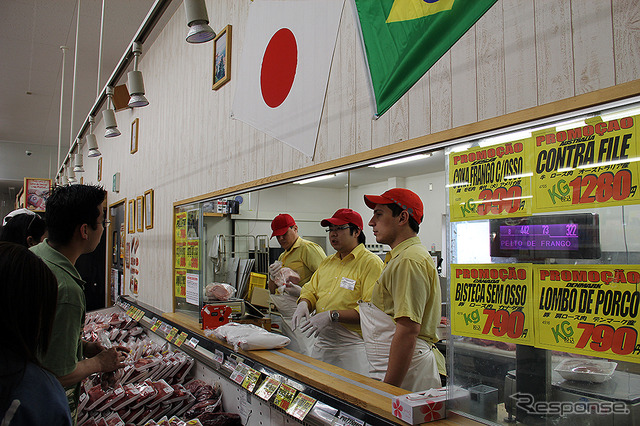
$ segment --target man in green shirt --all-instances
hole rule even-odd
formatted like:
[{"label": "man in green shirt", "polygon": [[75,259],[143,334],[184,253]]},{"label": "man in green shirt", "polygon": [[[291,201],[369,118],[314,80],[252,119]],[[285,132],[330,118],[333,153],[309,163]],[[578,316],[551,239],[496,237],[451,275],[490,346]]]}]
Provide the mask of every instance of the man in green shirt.
[{"label": "man in green shirt", "polygon": [[441,386],[440,374],[445,374],[444,358],[434,345],[438,340],[436,329],[441,317],[441,294],[436,267],[428,251],[420,242],[417,236],[423,217],[423,205],[418,195],[407,189],[393,188],[379,196],[365,195],[364,200],[367,206],[373,209],[373,216],[369,223],[378,243],[389,245],[392,250],[386,255],[385,266],[380,277],[374,286],[370,304],[364,303],[360,306],[361,325],[370,366],[370,376],[407,390],[418,391]]},{"label": "man in green shirt", "polygon": [[55,374],[65,389],[69,400],[72,419],[76,419],[80,382],[92,373],[113,371],[124,366],[125,353],[121,353],[122,347],[105,349],[99,344],[82,341],[81,336],[84,325],[86,306],[84,291],[84,282],[74,265],[80,255],[94,251],[100,241],[105,225],[105,192],[102,187],[83,185],[58,186],[52,193],[47,202],[45,215],[48,231],[48,238],[30,249],[43,260],[56,276],[58,283],[58,297],[51,339],[52,343],[46,353],[39,358],[43,366]]}]

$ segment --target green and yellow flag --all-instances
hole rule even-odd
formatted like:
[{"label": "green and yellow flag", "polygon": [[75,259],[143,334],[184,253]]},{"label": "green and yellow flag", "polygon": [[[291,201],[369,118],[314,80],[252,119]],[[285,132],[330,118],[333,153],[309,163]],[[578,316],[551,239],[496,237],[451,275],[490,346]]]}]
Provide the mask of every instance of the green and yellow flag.
[{"label": "green and yellow flag", "polygon": [[381,116],[428,71],[435,62],[494,4],[497,0],[355,0],[376,102],[376,115]]}]

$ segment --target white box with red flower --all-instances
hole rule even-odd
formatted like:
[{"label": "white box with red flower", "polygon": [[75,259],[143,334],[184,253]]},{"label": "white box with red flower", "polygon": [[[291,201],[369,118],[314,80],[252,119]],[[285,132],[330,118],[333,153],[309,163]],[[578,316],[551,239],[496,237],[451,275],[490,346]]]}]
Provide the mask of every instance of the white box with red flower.
[{"label": "white box with red flower", "polygon": [[443,387],[439,388],[434,388],[424,391],[397,396],[392,399],[392,411],[394,416],[412,425],[439,420],[445,418],[447,410],[452,402],[458,403],[469,400],[469,391],[458,387]]}]

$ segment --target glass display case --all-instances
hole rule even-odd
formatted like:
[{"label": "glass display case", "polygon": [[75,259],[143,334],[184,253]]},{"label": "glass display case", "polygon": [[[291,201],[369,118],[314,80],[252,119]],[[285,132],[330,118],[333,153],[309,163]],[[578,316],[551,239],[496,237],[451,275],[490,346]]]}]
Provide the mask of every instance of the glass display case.
[{"label": "glass display case", "polygon": [[[379,194],[393,187],[405,187],[417,193],[425,204],[425,217],[418,236],[438,262],[443,305],[438,348],[447,355],[447,384],[466,389],[471,402],[457,411],[485,422],[543,424],[636,424],[638,419],[640,345],[637,341],[637,316],[640,305],[640,243],[633,237],[640,231],[639,150],[639,110],[637,100],[599,106],[554,117],[537,119],[506,129],[498,129],[433,146],[423,146],[384,158],[367,159],[347,166],[230,193],[175,205],[175,310],[198,314],[205,284],[211,282],[234,282],[234,263],[252,260],[252,272],[266,274],[268,265],[279,257],[278,244],[271,239],[270,221],[281,212],[294,216],[301,236],[319,244],[328,255],[334,253],[319,222],[341,208],[352,208],[364,218],[366,247],[383,258],[391,247],[378,243],[368,223],[372,212],[364,203],[364,194]],[[238,202],[233,213],[217,210],[231,200]],[[235,288],[246,297],[235,276]]]}]

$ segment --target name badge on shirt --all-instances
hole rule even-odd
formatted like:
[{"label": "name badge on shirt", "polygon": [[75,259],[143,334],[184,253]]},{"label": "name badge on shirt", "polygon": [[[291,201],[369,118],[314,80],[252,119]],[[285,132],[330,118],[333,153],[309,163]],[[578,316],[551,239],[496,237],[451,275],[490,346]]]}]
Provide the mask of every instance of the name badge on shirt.
[{"label": "name badge on shirt", "polygon": [[355,287],[356,282],[355,280],[344,277],[343,276],[340,283],[340,287],[343,288],[353,291]]}]

